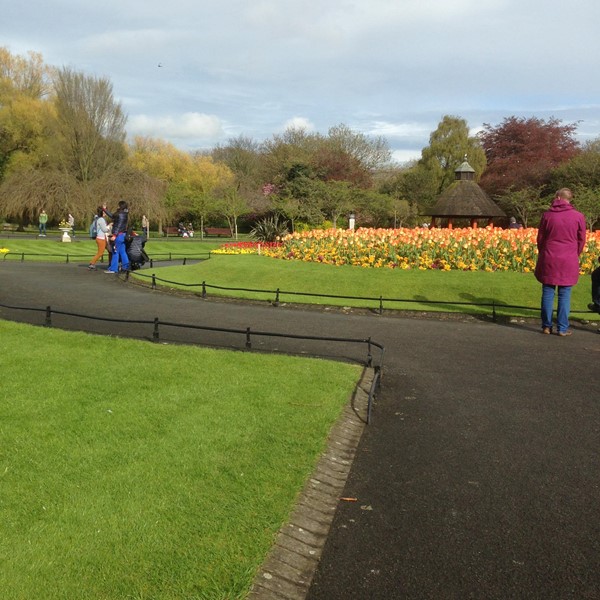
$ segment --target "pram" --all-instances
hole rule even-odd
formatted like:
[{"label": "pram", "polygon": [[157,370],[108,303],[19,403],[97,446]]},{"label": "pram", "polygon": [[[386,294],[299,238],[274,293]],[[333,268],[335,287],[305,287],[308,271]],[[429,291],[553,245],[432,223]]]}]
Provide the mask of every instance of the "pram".
[{"label": "pram", "polygon": [[127,237],[126,244],[126,249],[130,263],[130,269],[133,271],[141,268],[150,259],[144,249],[147,240],[144,235],[139,235],[132,231]]}]

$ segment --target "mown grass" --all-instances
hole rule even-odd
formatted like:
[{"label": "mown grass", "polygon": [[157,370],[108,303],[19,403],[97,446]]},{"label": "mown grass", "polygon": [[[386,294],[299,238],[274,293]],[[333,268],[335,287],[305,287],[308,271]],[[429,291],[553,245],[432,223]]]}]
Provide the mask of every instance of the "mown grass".
[{"label": "mown grass", "polygon": [[[379,298],[384,297],[383,307],[387,310],[404,310],[477,314],[491,314],[492,308],[488,304],[495,303],[496,315],[537,317],[541,293],[541,287],[532,274],[509,272],[482,272],[370,269],[347,266],[336,266],[296,261],[283,261],[255,255],[212,255],[211,259],[200,263],[181,266],[166,266],[161,261],[169,257],[203,258],[212,250],[220,246],[222,241],[171,240],[151,239],[146,247],[150,257],[158,259],[151,271],[159,278],[182,284],[166,286],[198,291],[203,280],[210,286],[264,290],[268,293],[207,288],[208,294],[258,300],[274,300],[276,290],[353,297],[349,298],[333,298],[305,295],[280,294],[280,301],[341,306],[379,308]],[[20,253],[24,252],[27,260],[64,260],[68,252],[73,262],[89,260],[95,252],[95,242],[86,239],[73,245],[28,239],[0,241],[0,247],[8,247],[10,251],[5,260],[20,260]],[[572,295],[572,317],[598,321],[600,315],[587,311],[587,305],[591,300],[589,276],[582,276]],[[366,297],[370,300],[360,300],[355,297]],[[199,284],[190,289],[189,284]]]},{"label": "mown grass", "polygon": [[288,516],[296,495],[323,449],[327,433],[355,386],[360,367],[319,360],[162,345],[47,329],[0,321],[0,336],[3,348],[0,387],[0,586],[2,598],[51,600],[69,598],[126,599],[243,599],[277,531]]},{"label": "mown grass", "polygon": [[[241,290],[230,291],[207,287],[207,294],[253,299],[274,300],[276,290],[340,296],[367,297],[371,300],[286,295],[280,292],[280,301],[343,306],[378,308],[380,296],[384,298],[383,307],[387,310],[401,309],[406,310],[456,312],[472,314],[488,314],[493,311],[491,306],[476,306],[496,303],[496,314],[537,317],[540,300],[541,287],[532,274],[509,272],[481,272],[368,269],[349,266],[335,266],[305,262],[277,260],[255,255],[213,255],[210,260],[191,265],[154,268],[152,272],[159,278],[186,284],[205,284],[229,288],[266,289],[268,294]],[[590,293],[589,278],[583,277],[573,290],[572,303],[572,314],[577,317],[577,310],[587,319],[597,319],[598,315],[587,311]],[[200,291],[200,287],[173,286],[194,291]],[[531,307],[530,311],[511,306]]]},{"label": "mown grass", "polygon": [[[86,236],[76,237],[76,241],[69,243],[62,243],[60,236],[50,236],[46,238],[41,238],[29,236],[4,238],[0,238],[0,249],[5,248],[10,251],[5,254],[0,254],[0,260],[15,260],[59,262],[66,262],[68,256],[69,261],[78,262],[87,262],[96,254],[97,247],[95,241],[90,239]],[[148,252],[159,260],[167,258],[171,255],[173,258],[192,257],[196,255],[204,257],[212,250],[218,247],[223,243],[213,239],[209,240],[171,238],[158,238],[149,240],[147,246]],[[105,252],[105,261],[108,256]]]}]

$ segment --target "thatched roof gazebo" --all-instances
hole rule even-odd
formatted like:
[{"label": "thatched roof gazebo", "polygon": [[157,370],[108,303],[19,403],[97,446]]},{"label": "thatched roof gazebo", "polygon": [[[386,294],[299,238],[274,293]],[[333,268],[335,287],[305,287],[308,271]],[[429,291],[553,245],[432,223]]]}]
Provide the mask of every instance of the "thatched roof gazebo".
[{"label": "thatched roof gazebo", "polygon": [[448,228],[452,228],[454,219],[470,219],[471,227],[476,228],[479,219],[487,219],[487,225],[491,225],[494,218],[506,217],[504,211],[498,207],[474,180],[475,174],[474,170],[466,160],[455,170],[456,181],[447,188],[439,197],[435,205],[424,214],[431,216],[431,227],[435,227],[438,219],[447,219]]}]

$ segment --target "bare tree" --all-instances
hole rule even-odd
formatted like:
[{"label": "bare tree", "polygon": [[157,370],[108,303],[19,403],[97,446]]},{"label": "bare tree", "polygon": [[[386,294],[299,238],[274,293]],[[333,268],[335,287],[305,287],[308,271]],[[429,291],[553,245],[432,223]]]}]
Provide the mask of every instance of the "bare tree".
[{"label": "bare tree", "polygon": [[126,117],[120,105],[113,98],[112,85],[107,79],[88,76],[64,67],[57,72],[55,79],[57,121],[58,133],[60,137],[60,151],[63,167],[78,180],[84,182],[101,177],[108,171],[124,160],[126,153],[125,144],[125,131]]}]

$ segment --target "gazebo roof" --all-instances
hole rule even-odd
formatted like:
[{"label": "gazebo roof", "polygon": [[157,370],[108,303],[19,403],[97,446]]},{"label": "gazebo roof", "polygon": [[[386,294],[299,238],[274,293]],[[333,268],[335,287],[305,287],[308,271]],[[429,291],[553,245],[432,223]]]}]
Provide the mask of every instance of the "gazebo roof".
[{"label": "gazebo roof", "polygon": [[505,212],[497,206],[479,186],[475,181],[466,179],[460,179],[451,184],[439,197],[436,203],[432,208],[425,212],[426,215],[437,217],[480,218],[505,217]]}]

